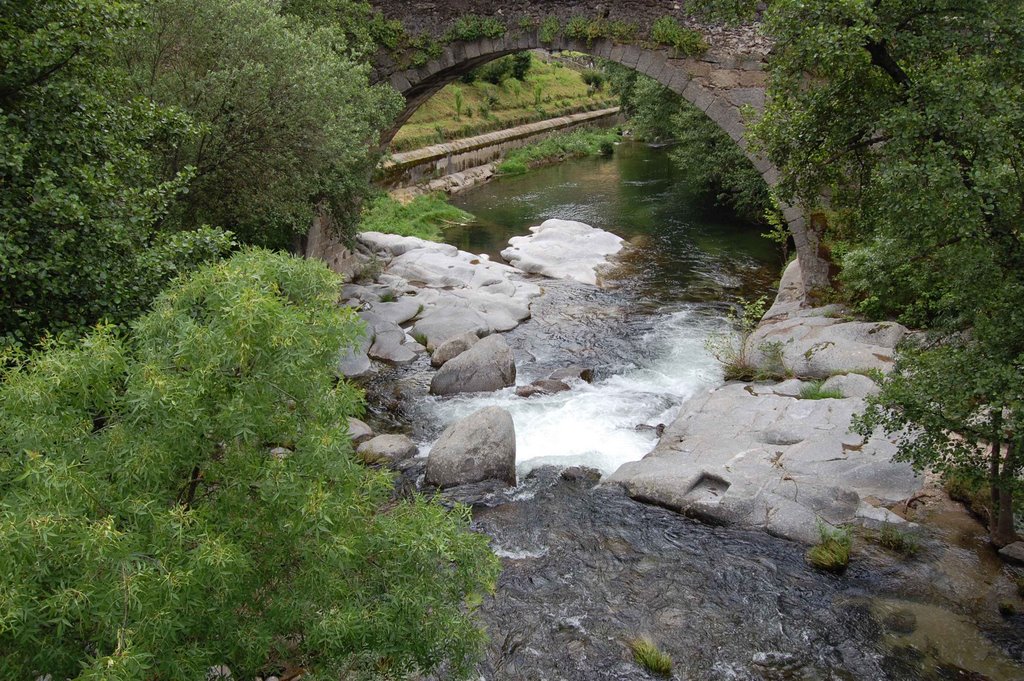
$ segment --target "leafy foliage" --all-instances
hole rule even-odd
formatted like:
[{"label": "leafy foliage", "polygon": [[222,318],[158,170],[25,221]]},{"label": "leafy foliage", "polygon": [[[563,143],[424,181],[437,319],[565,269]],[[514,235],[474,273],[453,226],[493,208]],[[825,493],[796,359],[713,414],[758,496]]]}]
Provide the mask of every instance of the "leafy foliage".
[{"label": "leafy foliage", "polygon": [[483,537],[466,532],[468,511],[448,511],[421,498],[393,501],[390,476],[355,464],[345,418],[359,411],[362,396],[332,372],[339,351],[362,332],[352,312],[336,305],[339,280],[321,264],[249,249],[175,284],[126,336],[104,326],[74,345],[54,342],[4,373],[0,402],[0,677],[99,679],[153,678],[194,681],[213,665],[227,665],[239,679],[279,672],[286,666],[306,668],[310,679],[429,672],[446,660],[453,674],[464,673],[482,641],[466,606],[492,586],[498,566]]},{"label": "leafy foliage", "polygon": [[341,31],[283,17],[263,0],[155,0],[149,3],[147,30],[138,35],[128,55],[139,92],[159,103],[185,111],[200,126],[197,136],[172,147],[160,158],[169,177],[192,168],[188,191],[174,205],[170,219],[187,229],[203,223],[229,225],[244,242],[282,248],[290,245],[294,236],[306,233],[317,211],[329,215],[340,232],[355,224],[355,207],[368,190],[366,181],[377,159],[370,147],[398,109],[398,98],[391,90],[369,88],[366,69],[343,56],[344,40]]},{"label": "leafy foliage", "polygon": [[131,37],[139,18],[132,3],[95,0],[44,0],[6,3],[0,9],[0,185],[0,285],[5,298],[0,314],[0,344],[32,344],[46,332],[79,334],[102,318],[121,323],[139,314],[174,269],[221,254],[231,241],[226,235],[199,237],[201,248],[189,255],[187,238],[175,240],[173,264],[139,255],[158,241],[159,222],[168,203],[182,185],[184,177],[159,174],[150,153],[190,133],[192,125],[180,116],[128,96],[122,73],[113,64],[115,51]]},{"label": "leafy foliage", "polygon": [[800,395],[801,399],[817,400],[826,399],[842,399],[844,396],[840,390],[833,389],[827,390],[822,388],[824,380],[815,380],[809,382],[801,388]]},{"label": "leafy foliage", "polygon": [[708,45],[701,34],[697,31],[681,26],[674,17],[664,16],[656,20],[652,26],[650,34],[651,41],[657,45],[670,46],[683,55],[696,56],[702,54],[707,51]]},{"label": "leafy foliage", "polygon": [[492,39],[502,37],[506,31],[504,24],[499,20],[493,17],[485,17],[473,14],[468,14],[460,17],[446,34],[444,38],[444,42],[461,41],[471,41],[486,38]]},{"label": "leafy foliage", "polygon": [[416,237],[433,241],[440,241],[443,227],[454,224],[465,224],[474,219],[472,215],[448,203],[447,199],[441,194],[420,195],[404,205],[386,195],[378,196],[364,208],[360,227],[361,231],[375,231]]},{"label": "leafy foliage", "polygon": [[832,528],[820,523],[819,528],[820,539],[819,543],[809,549],[806,555],[808,562],[813,566],[819,569],[831,572],[843,572],[848,566],[852,541],[850,532],[842,528]]}]

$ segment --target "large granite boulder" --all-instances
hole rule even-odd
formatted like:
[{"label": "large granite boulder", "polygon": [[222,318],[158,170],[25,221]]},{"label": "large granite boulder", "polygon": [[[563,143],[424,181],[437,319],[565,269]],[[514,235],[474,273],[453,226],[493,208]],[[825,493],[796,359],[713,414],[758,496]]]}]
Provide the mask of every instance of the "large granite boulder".
[{"label": "large granite boulder", "polygon": [[625,241],[616,235],[580,222],[555,219],[550,219],[538,226],[530,227],[531,235],[515,237],[509,240],[510,247],[501,252],[501,256],[517,268],[525,272],[540,274],[554,278],[570,279],[596,286],[600,268],[609,264],[609,257],[621,251]]},{"label": "large granite boulder", "polygon": [[437,372],[431,381],[430,392],[435,395],[450,395],[460,393],[489,392],[514,385],[516,377],[516,367],[512,351],[503,337],[499,335],[492,335],[481,340],[470,348],[444,364]]},{"label": "large granite boulder", "polygon": [[513,487],[516,483],[515,459],[516,455],[515,428],[511,415],[507,410],[497,407],[489,407],[478,411],[448,427],[429,452],[425,475],[425,483],[444,488],[497,479]]},{"label": "large granite boulder", "polygon": [[779,394],[764,386],[732,383],[688,401],[653,451],[640,461],[624,464],[607,479],[624,487],[631,496],[719,524],[734,524],[765,529],[772,534],[804,542],[817,541],[819,521],[834,524],[883,520],[899,524],[903,521],[883,507],[913,496],[923,483],[908,464],[891,461],[897,446],[887,438],[874,437],[865,442],[849,430],[853,415],[863,409],[864,401],[856,398],[813,400]]}]

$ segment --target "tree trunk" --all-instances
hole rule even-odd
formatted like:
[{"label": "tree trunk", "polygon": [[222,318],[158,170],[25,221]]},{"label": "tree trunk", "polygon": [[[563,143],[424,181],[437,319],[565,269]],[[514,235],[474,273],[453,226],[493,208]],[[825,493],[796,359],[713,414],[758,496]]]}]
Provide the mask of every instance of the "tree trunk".
[{"label": "tree trunk", "polygon": [[[998,484],[998,507],[993,509],[993,517],[990,531],[993,544],[998,547],[1002,547],[1019,540],[1014,525],[1013,500],[1013,486],[1016,467],[1015,465],[1016,451],[1013,441],[1006,446],[1006,452],[1001,463]],[[994,494],[997,489],[993,489]]]}]

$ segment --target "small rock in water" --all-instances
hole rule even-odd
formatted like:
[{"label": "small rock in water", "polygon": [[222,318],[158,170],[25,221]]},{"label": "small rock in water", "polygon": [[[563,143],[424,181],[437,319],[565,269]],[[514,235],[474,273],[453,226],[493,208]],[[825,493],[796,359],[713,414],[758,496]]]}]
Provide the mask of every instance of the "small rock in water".
[{"label": "small rock in water", "polygon": [[550,379],[539,379],[528,385],[520,386],[516,389],[516,393],[519,397],[528,398],[538,394],[542,395],[558,393],[570,390],[570,386],[561,381]]},{"label": "small rock in water", "polygon": [[594,379],[594,373],[593,369],[576,366],[571,366],[553,372],[548,378],[552,380],[565,381],[575,379],[580,379],[588,383],[592,383]]},{"label": "small rock in water", "polygon": [[386,463],[396,463],[415,456],[418,450],[414,442],[405,435],[380,435],[361,443],[357,449],[357,456],[366,464]]}]

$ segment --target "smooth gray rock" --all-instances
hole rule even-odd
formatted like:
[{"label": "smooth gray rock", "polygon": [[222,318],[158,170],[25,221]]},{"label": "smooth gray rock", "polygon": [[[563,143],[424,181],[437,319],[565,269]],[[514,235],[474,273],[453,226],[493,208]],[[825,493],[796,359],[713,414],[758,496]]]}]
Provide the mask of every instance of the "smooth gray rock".
[{"label": "smooth gray rock", "polygon": [[367,354],[371,344],[371,339],[369,335],[364,335],[354,347],[346,349],[340,353],[338,365],[338,373],[349,378],[358,378],[368,375],[371,371],[371,362]]},{"label": "smooth gray rock", "polygon": [[492,335],[481,340],[472,347],[443,365],[434,376],[431,382],[430,393],[436,395],[450,395],[459,393],[490,392],[515,384],[516,368],[512,351],[503,337],[499,335]]},{"label": "smooth gray rock", "polygon": [[382,463],[397,463],[416,455],[418,451],[416,444],[405,435],[389,434],[376,436],[359,445],[356,451],[357,455],[366,464]]},{"label": "smooth gray rock", "polygon": [[394,364],[403,364],[413,361],[416,357],[416,352],[412,349],[405,346],[406,334],[402,329],[396,327],[395,329],[376,333],[372,344],[368,352],[370,357]]},{"label": "smooth gray rock", "polygon": [[444,488],[497,479],[513,487],[516,483],[515,457],[516,449],[514,424],[509,411],[498,407],[489,407],[478,411],[448,427],[429,452],[424,480],[429,484]]},{"label": "smooth gray rock", "polygon": [[390,302],[379,302],[373,305],[371,309],[374,313],[387,320],[397,325],[403,324],[417,316],[421,310],[421,304],[411,297],[403,297],[396,301]]},{"label": "smooth gray rock", "polygon": [[426,346],[428,350],[436,349],[440,344],[452,337],[468,333],[476,335],[485,335],[490,332],[490,328],[486,321],[479,313],[472,309],[464,307],[437,307],[423,314],[413,327],[411,332],[414,337],[426,339]]},{"label": "smooth gray rock", "polygon": [[1003,558],[1009,561],[1021,564],[1024,564],[1024,541],[1019,541],[1008,545],[999,550],[999,555]]},{"label": "smooth gray rock", "polygon": [[830,391],[835,390],[841,393],[845,397],[862,399],[875,394],[879,391],[879,386],[870,378],[861,374],[845,374],[834,376],[826,380],[821,387],[823,391]]},{"label": "smooth gray rock", "polygon": [[432,354],[431,359],[431,365],[438,368],[467,350],[478,342],[479,338],[475,333],[467,332],[448,339],[438,345]]},{"label": "smooth gray rock", "polygon": [[347,419],[348,425],[348,433],[353,443],[357,445],[362,443],[374,437],[374,431],[364,422],[355,418],[350,417]]},{"label": "smooth gray rock", "polygon": [[530,227],[531,235],[515,237],[509,240],[509,248],[500,252],[503,258],[524,272],[540,274],[554,278],[569,279],[593,285],[597,285],[599,268],[608,264],[608,258],[622,250],[625,241],[616,235],[580,222],[556,219],[550,219],[538,226]]},{"label": "smooth gray rock", "polygon": [[846,310],[839,306],[832,305],[820,308],[806,308],[803,304],[803,291],[798,262],[794,261],[787,268],[774,303],[745,344],[744,353],[751,366],[768,371],[777,371],[780,357],[784,369],[801,377],[828,378],[836,374],[874,370],[888,372],[894,364],[895,346],[909,333],[906,328],[896,323],[851,321]]}]

